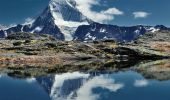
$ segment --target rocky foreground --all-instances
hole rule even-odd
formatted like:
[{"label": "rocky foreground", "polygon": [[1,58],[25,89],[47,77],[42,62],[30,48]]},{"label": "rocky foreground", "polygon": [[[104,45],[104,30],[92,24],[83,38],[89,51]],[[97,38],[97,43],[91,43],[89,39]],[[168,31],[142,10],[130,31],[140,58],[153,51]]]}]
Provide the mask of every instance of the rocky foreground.
[{"label": "rocky foreground", "polygon": [[36,63],[55,63],[55,64],[68,62],[78,60],[90,60],[109,59],[122,60],[120,59],[127,60],[131,59],[140,60],[149,60],[166,58],[170,57],[170,33],[168,32],[162,32],[160,33],[147,33],[143,36],[133,42],[129,43],[118,43],[113,40],[107,40],[95,41],[84,43],[86,42],[70,41],[69,42],[63,41],[58,41],[51,37],[47,35],[43,35],[39,36],[34,34],[23,33],[19,33],[13,34],[9,36],[4,40],[0,40],[0,62],[3,63]]},{"label": "rocky foreground", "polygon": [[39,71],[44,70],[41,72],[65,72],[71,70],[91,70],[95,69],[100,70],[113,70],[121,68],[128,68],[142,61],[149,60],[155,60],[166,59],[170,58],[170,32],[158,32],[156,33],[147,33],[139,38],[133,42],[129,43],[118,43],[112,40],[107,40],[87,42],[87,43],[75,41],[64,42],[55,40],[53,37],[46,35],[39,35],[24,33],[16,33],[9,36],[5,39],[0,39],[0,70],[3,71],[9,70],[14,70],[15,75],[17,73],[29,75],[28,73],[19,71],[17,70],[22,70],[27,69],[26,71],[31,73],[35,71],[36,68]]}]

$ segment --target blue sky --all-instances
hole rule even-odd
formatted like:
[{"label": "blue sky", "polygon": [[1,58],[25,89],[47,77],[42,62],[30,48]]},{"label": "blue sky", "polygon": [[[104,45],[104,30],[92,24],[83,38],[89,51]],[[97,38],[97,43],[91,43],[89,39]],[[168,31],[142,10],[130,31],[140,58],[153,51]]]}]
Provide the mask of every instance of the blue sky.
[{"label": "blue sky", "polygon": [[[90,0],[98,2],[98,4],[93,4],[92,2],[91,8],[90,10],[95,12],[102,13],[101,12],[108,16],[109,19],[103,22],[106,23],[124,26],[141,24],[148,25],[153,25],[162,24],[168,26],[170,26],[170,20],[169,22],[170,14],[170,8],[169,3],[170,5],[170,0]],[[24,22],[24,20],[30,17],[35,17],[39,15],[44,9],[48,4],[49,0],[0,0],[0,24],[4,24],[6,25],[22,23]],[[108,9],[113,8],[115,9],[110,10]]]},{"label": "blue sky", "polygon": [[7,25],[12,24],[23,23],[26,18],[31,17],[35,17],[39,15],[46,7],[47,6],[49,1],[47,0],[0,0],[0,24],[5,24]]}]

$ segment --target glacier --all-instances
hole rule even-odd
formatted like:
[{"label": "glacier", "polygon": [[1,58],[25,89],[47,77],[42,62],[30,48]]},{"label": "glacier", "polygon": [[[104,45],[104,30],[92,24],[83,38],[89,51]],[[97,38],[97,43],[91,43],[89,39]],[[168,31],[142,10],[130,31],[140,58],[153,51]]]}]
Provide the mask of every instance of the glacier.
[{"label": "glacier", "polygon": [[89,21],[91,21],[79,11],[76,7],[76,1],[72,0],[53,0],[51,1],[50,1],[49,5],[50,11],[53,17],[55,23],[60,29],[63,34],[64,34],[65,38],[66,41],[70,41],[73,40],[73,35],[76,30],[79,27],[77,26],[85,25],[89,25]]}]

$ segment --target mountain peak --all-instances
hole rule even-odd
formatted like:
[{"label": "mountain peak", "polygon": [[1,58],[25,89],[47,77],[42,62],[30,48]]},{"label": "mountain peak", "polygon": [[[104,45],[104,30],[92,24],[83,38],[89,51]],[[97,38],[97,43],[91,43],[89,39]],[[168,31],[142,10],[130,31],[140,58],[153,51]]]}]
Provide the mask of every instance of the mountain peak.
[{"label": "mountain peak", "polygon": [[78,27],[82,25],[88,25],[93,22],[93,21],[88,18],[81,13],[76,7],[77,4],[75,0],[51,0],[49,4],[48,9],[45,10],[45,12],[49,14],[49,12],[52,18],[49,19],[52,19],[56,26],[58,26],[61,32],[64,34],[65,40],[73,40],[73,35]]},{"label": "mountain peak", "polygon": [[65,5],[69,4],[70,6],[75,7],[76,5],[76,1],[74,0],[51,0],[51,2],[61,4],[65,4]]},{"label": "mountain peak", "polygon": [[89,24],[89,19],[80,12],[76,7],[76,1],[72,0],[51,0],[51,2],[49,4],[50,11],[55,21],[56,25],[61,26],[76,27],[80,26],[81,25],[85,25]]}]

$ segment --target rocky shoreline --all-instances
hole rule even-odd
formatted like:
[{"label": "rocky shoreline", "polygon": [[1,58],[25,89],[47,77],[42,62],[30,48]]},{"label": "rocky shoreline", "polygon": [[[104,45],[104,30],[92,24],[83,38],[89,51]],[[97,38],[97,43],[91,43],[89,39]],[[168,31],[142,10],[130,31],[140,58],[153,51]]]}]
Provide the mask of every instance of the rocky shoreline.
[{"label": "rocky shoreline", "polygon": [[[80,61],[83,60],[90,60],[105,59],[126,60],[130,59],[139,60],[148,60],[161,59],[168,58],[170,57],[168,53],[165,53],[169,51],[167,51],[163,52],[161,49],[160,53],[155,47],[155,50],[150,47],[142,47],[139,45],[130,45],[132,44],[125,45],[120,45],[115,43],[117,42],[110,41],[108,42],[104,41],[98,42],[100,41],[95,41],[98,43],[90,42],[92,43],[72,42],[51,41],[34,40],[30,40],[35,42],[33,43],[24,45],[24,40],[11,41],[12,42],[7,45],[5,47],[3,43],[5,43],[9,42],[9,40],[1,40],[0,57],[0,63],[20,63],[18,64],[27,63],[47,63],[60,64],[78,60]],[[13,46],[14,43],[21,42],[23,43],[19,46]],[[167,46],[162,43],[161,46]]]}]

